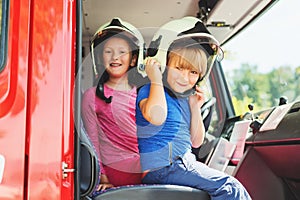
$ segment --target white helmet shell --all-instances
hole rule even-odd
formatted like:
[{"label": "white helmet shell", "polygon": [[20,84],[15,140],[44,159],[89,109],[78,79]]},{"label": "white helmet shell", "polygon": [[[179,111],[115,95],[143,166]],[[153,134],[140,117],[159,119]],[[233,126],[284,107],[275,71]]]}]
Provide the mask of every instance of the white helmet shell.
[{"label": "white helmet shell", "polygon": [[[154,35],[149,47],[150,51],[152,47],[152,51],[156,51],[155,55],[148,55],[158,60],[161,64],[162,73],[165,69],[167,60],[167,55],[169,48],[173,42],[179,41],[183,39],[190,38],[194,40],[201,45],[206,44],[204,45],[209,45],[211,49],[211,53],[207,52],[208,56],[207,69],[207,74],[209,73],[210,69],[214,62],[217,57],[220,61],[223,57],[223,52],[219,46],[219,42],[212,36],[206,28],[202,21],[197,18],[189,16],[183,18],[170,21],[162,26],[160,28]],[[146,76],[145,70],[141,69],[138,71],[144,76]]]}]

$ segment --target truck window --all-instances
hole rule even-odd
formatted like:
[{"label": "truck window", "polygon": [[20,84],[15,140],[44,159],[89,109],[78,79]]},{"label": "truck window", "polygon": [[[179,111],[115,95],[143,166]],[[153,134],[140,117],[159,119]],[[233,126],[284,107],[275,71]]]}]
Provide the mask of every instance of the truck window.
[{"label": "truck window", "polygon": [[[225,57],[222,63],[231,92],[234,107],[237,116],[249,111],[247,105],[251,102],[254,106],[254,111],[259,110],[278,105],[280,97],[286,98],[289,103],[300,99],[300,63],[298,58],[300,43],[299,33],[300,31],[300,16],[298,9],[300,6],[300,1],[296,0],[280,1],[273,6],[261,17],[256,20],[248,27],[235,37],[223,46],[225,53]],[[288,11],[288,15],[282,15],[282,11]]]},{"label": "truck window", "polygon": [[4,67],[6,59],[7,53],[7,29],[8,11],[8,1],[6,0],[0,0],[0,23],[1,21],[0,26],[0,73]]}]

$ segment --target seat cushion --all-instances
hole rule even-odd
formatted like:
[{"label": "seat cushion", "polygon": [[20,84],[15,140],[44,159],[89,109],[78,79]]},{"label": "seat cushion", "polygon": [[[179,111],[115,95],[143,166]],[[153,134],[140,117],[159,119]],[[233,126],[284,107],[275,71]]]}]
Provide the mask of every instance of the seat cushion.
[{"label": "seat cushion", "polygon": [[134,199],[143,200],[183,200],[181,199],[188,200],[195,200],[193,199],[202,200],[209,200],[210,198],[207,192],[193,188],[184,186],[170,185],[133,185],[129,186],[123,186],[110,189],[100,192],[94,196],[93,200],[120,200],[118,199],[127,200],[136,200]]}]

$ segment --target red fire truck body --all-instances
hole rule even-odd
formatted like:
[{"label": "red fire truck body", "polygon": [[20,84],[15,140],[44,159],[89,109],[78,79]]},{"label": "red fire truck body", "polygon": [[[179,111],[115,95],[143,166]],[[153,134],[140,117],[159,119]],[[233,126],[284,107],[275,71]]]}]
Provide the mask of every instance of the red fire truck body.
[{"label": "red fire truck body", "polygon": [[8,42],[7,49],[8,53],[5,66],[0,74],[0,148],[4,167],[0,187],[0,199],[51,199],[73,199],[74,178],[71,174],[63,178],[62,163],[66,164],[69,169],[74,168],[74,140],[73,99],[75,59],[76,18],[75,1],[51,1],[11,0],[9,6]]}]

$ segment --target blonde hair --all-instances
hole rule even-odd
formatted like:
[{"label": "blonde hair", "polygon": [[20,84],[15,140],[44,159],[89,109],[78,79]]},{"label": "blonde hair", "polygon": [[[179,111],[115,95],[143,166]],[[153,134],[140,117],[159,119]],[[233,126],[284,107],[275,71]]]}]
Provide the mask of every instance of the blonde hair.
[{"label": "blonde hair", "polygon": [[173,49],[169,52],[167,62],[167,66],[170,59],[174,62],[174,59],[178,67],[181,67],[185,69],[190,69],[198,71],[200,74],[199,78],[204,76],[206,74],[207,68],[207,57],[205,51],[200,48],[193,48],[187,47],[189,48],[182,47],[184,48],[177,48]]}]

